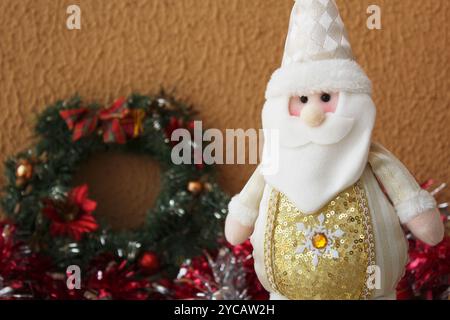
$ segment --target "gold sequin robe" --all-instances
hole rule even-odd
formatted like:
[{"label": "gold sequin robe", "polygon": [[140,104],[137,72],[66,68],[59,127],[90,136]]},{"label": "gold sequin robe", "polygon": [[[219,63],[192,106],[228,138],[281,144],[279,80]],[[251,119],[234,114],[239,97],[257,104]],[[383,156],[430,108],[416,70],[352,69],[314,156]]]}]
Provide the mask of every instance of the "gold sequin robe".
[{"label": "gold sequin robe", "polygon": [[373,144],[371,149],[367,166],[358,182],[344,190],[318,212],[308,215],[303,214],[291,203],[287,197],[265,183],[264,178],[257,170],[241,193],[233,199],[230,205],[230,213],[244,225],[255,225],[251,241],[254,248],[255,269],[259,279],[273,299],[395,299],[395,289],[404,272],[407,261],[407,242],[401,224],[407,222],[425,210],[435,207],[435,201],[429,193],[422,190],[410,173],[393,155],[379,145]]}]

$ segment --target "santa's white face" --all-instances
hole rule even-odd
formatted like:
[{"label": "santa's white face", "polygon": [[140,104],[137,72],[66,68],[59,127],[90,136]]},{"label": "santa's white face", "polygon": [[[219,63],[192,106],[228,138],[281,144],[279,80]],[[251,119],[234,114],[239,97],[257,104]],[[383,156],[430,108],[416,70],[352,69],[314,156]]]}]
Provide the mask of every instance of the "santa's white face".
[{"label": "santa's white face", "polygon": [[321,93],[316,93],[308,95],[296,96],[291,97],[289,103],[289,115],[296,117],[301,117],[305,122],[308,126],[315,127],[321,125],[324,119],[326,113],[335,113],[337,106],[339,97],[339,93],[330,93],[325,92]]},{"label": "santa's white face", "polygon": [[[294,148],[312,143],[322,145],[330,145],[338,143],[346,137],[352,130],[354,125],[355,119],[349,116],[345,116],[345,110],[346,106],[339,104],[339,93],[331,93],[323,92],[294,96],[290,97],[286,108],[279,105],[285,105],[285,99],[270,99],[274,101],[268,101],[265,109],[269,114],[265,123],[265,127],[278,129],[280,133],[280,142],[282,146]],[[276,116],[272,109],[272,103],[274,108],[278,105],[278,113]]]},{"label": "santa's white face", "polygon": [[[367,158],[371,141],[371,135],[375,120],[375,107],[370,95],[342,92],[322,92],[273,98],[267,100],[263,110],[263,125],[265,129],[278,130],[280,139],[279,146],[274,152],[279,152],[275,157],[279,159],[279,170],[274,174],[265,176],[267,182],[280,191],[284,193],[304,212],[312,212],[321,208],[327,201],[359,179],[367,163]],[[275,155],[266,154],[267,158]]]},{"label": "santa's white face", "polygon": [[277,129],[280,133],[280,144],[285,147],[294,148],[305,146],[309,144],[315,144],[323,146],[329,146],[342,142],[347,136],[358,134],[358,128],[362,130],[367,129],[372,129],[375,118],[375,109],[371,97],[366,94],[352,94],[344,92],[323,92],[319,93],[303,94],[286,97],[271,98],[267,100],[263,110],[263,125],[265,129]]}]

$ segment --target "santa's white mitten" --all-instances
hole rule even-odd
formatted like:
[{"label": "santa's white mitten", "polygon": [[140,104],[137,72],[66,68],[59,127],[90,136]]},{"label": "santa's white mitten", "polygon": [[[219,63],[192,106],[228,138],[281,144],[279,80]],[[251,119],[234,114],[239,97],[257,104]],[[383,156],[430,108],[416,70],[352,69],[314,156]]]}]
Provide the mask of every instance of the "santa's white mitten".
[{"label": "santa's white mitten", "polygon": [[254,229],[254,225],[258,212],[256,208],[251,208],[246,202],[241,199],[242,195],[236,195],[231,201],[229,205],[229,213],[226,220],[225,227],[225,236],[228,242],[233,245],[237,245],[242,243],[248,239],[252,234]]},{"label": "santa's white mitten", "polygon": [[250,236],[253,232],[254,228],[253,226],[245,226],[231,216],[228,216],[226,220],[225,227],[225,236],[227,241],[232,245],[238,245],[246,241]]},{"label": "santa's white mitten", "polygon": [[445,229],[438,209],[429,209],[414,218],[406,224],[407,227],[417,239],[418,239],[429,245],[434,246],[438,244],[443,240]]},{"label": "santa's white mitten", "polygon": [[258,216],[259,206],[265,185],[264,179],[260,172],[258,167],[253,174],[240,194],[234,196],[229,204],[228,211],[229,211],[225,225],[225,236],[228,242],[233,245],[237,245],[242,243],[248,239],[252,234],[254,230],[254,226]]}]

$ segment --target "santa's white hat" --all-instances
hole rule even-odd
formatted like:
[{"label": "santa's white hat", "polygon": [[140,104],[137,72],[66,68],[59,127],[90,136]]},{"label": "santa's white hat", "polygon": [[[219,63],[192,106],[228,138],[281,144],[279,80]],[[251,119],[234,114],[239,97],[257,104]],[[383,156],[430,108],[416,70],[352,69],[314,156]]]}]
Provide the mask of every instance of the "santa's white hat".
[{"label": "santa's white hat", "polygon": [[273,74],[266,92],[266,99],[281,96],[291,96],[314,92],[337,92],[341,91],[353,93],[371,93],[371,83],[362,69],[354,60],[347,32],[334,0],[296,0],[291,16],[282,67]]}]

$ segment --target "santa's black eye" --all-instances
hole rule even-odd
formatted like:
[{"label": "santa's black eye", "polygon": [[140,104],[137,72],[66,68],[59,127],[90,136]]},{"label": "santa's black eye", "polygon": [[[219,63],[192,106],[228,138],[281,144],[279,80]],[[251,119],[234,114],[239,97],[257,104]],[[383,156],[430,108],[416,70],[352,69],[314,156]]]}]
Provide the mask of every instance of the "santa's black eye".
[{"label": "santa's black eye", "polygon": [[330,94],[324,93],[323,95],[322,93],[321,100],[326,103],[330,101],[331,99],[331,98]]},{"label": "santa's black eye", "polygon": [[307,96],[301,96],[300,99],[301,103],[305,104],[308,103],[309,100]]}]

